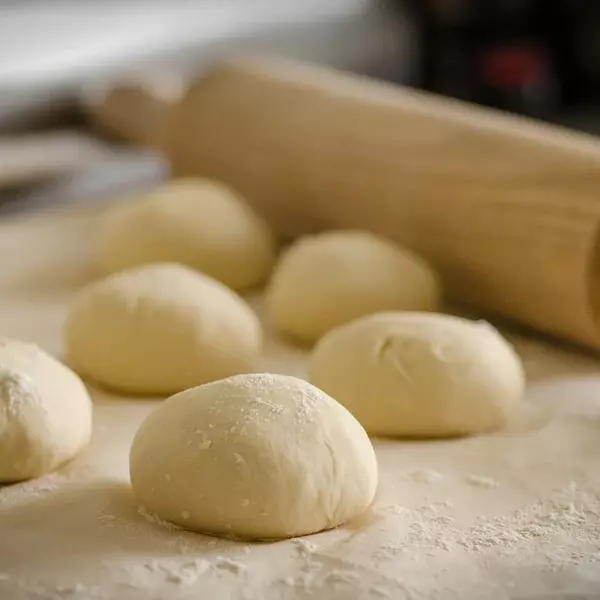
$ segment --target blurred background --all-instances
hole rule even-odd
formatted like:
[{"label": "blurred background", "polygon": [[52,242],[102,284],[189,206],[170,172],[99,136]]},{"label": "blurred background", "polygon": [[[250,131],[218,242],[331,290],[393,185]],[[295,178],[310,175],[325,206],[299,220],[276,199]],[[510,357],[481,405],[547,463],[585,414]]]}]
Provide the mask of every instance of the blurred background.
[{"label": "blurred background", "polygon": [[168,167],[159,153],[128,148],[94,135],[86,117],[89,107],[112,85],[137,81],[146,77],[185,81],[198,77],[220,58],[249,53],[271,53],[344,69],[595,133],[600,131],[599,91],[600,87],[600,3],[596,0],[174,0],[80,0],[75,3],[55,0],[0,0],[0,212],[11,212],[60,203],[93,201],[110,194],[149,185],[167,176]]}]

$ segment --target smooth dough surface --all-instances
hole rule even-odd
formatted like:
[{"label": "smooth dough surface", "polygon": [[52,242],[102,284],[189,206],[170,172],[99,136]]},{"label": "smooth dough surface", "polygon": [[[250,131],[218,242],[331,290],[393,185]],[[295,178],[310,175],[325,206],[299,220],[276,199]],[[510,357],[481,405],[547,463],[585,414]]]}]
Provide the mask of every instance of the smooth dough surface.
[{"label": "smooth dough surface", "polygon": [[440,288],[436,274],[421,258],[390,241],[367,232],[359,231],[333,231],[299,239],[286,250],[277,264],[266,295],[267,308],[271,319],[278,330],[294,338],[309,343],[317,340],[330,330],[361,316],[389,310],[436,310],[440,300]]},{"label": "smooth dough surface", "polygon": [[495,429],[502,426],[514,413],[523,395],[525,383],[522,363],[510,344],[488,323],[439,314],[417,313],[385,313],[362,318],[332,331],[318,343],[310,359],[309,380],[335,398],[350,410],[370,434],[415,437],[438,437],[466,435]]},{"label": "smooth dough surface", "polygon": [[76,374],[34,344],[3,338],[0,342],[0,483],[15,482],[41,476],[73,458],[90,440],[92,429],[92,402],[85,386]]},{"label": "smooth dough surface", "polygon": [[275,258],[275,244],[273,235],[264,221],[232,190],[221,183],[199,179],[183,179],[170,182],[144,197],[119,204],[108,211],[101,226],[98,255],[101,268],[109,273],[144,264],[160,262],[178,262],[198,270],[235,289],[247,288],[260,284],[268,277]]},{"label": "smooth dough surface", "polygon": [[253,370],[261,352],[262,330],[256,315],[236,293],[217,281],[182,265],[167,263],[143,266],[111,275],[82,289],[73,301],[65,326],[65,337],[69,360],[78,372],[109,388],[137,394],[169,394],[234,374]]},{"label": "smooth dough surface", "polygon": [[183,392],[169,399],[147,418],[136,434],[130,453],[130,473],[135,496],[142,505],[165,519],[190,530],[223,536],[253,539],[278,539],[312,533],[337,526],[361,514],[372,503],[377,485],[377,466],[375,454],[365,431],[345,408],[309,383],[290,376],[263,374],[252,374],[233,377]]}]

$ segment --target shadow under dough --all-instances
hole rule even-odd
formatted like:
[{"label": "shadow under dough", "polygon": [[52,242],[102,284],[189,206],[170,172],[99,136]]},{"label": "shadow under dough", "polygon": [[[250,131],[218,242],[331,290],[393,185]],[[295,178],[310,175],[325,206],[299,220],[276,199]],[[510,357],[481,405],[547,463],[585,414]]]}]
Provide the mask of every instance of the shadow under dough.
[{"label": "shadow under dough", "polygon": [[3,539],[0,545],[0,563],[9,570],[11,564],[17,566],[25,564],[32,574],[39,568],[46,570],[55,564],[58,569],[73,560],[78,563],[104,561],[128,555],[135,556],[175,557],[183,554],[200,557],[205,554],[224,551],[238,546],[239,542],[224,540],[171,528],[151,521],[140,514],[128,483],[120,480],[104,480],[88,483],[66,484],[60,488],[42,493],[23,504],[0,511]]}]

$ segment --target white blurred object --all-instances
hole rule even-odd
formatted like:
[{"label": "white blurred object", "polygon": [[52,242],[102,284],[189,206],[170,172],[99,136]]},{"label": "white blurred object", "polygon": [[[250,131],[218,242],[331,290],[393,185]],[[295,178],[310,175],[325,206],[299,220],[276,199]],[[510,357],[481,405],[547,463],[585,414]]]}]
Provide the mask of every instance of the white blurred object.
[{"label": "white blurred object", "polygon": [[6,214],[30,211],[52,211],[65,206],[93,204],[105,202],[112,197],[139,193],[151,189],[169,176],[169,167],[163,156],[156,152],[146,150],[123,148],[107,148],[107,153],[95,161],[65,173],[61,176],[44,182],[33,187],[26,187],[10,193],[3,192],[0,185],[0,218]]},{"label": "white blurred object", "polygon": [[0,126],[29,117],[37,111],[66,102],[75,97],[82,85],[151,68],[172,69],[182,73],[199,72],[220,57],[243,52],[271,52],[294,58],[362,72],[372,72],[390,68],[399,73],[408,68],[410,38],[407,26],[387,3],[375,0],[192,0],[67,1],[47,0],[43,2],[20,2],[0,7]]},{"label": "white blurred object", "polygon": [[110,155],[108,148],[97,140],[76,131],[55,131],[50,133],[35,133],[17,136],[0,136],[0,189],[34,183],[72,172],[98,162]]}]

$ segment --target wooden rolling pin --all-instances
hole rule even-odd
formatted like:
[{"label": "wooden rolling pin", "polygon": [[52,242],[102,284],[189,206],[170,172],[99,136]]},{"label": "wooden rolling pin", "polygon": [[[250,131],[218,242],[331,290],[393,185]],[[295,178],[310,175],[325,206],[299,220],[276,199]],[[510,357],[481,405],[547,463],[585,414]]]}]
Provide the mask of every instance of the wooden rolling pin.
[{"label": "wooden rolling pin", "polygon": [[[220,179],[234,186],[286,236],[327,228],[365,228],[389,236],[425,255],[441,272],[449,297],[482,311],[502,315],[538,329],[599,349],[598,307],[600,303],[598,234],[600,223],[600,143],[595,138],[352,75],[278,60],[256,59],[225,63],[176,96],[155,86],[109,94],[95,108],[96,119],[130,139],[162,148],[170,159],[175,176],[198,175]],[[152,122],[123,119],[118,96],[134,100],[135,114],[151,114]]]}]

